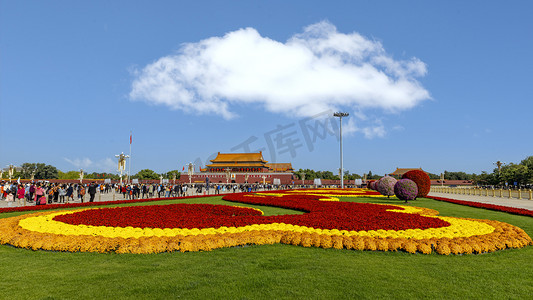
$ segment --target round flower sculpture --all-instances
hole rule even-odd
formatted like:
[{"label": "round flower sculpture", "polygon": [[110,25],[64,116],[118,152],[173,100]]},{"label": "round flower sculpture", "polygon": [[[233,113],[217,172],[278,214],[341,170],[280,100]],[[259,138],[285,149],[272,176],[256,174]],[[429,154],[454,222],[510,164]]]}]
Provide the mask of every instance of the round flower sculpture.
[{"label": "round flower sculpture", "polygon": [[368,188],[372,190],[376,190],[375,183],[375,181],[370,181],[368,184]]},{"label": "round flower sculpture", "polygon": [[380,178],[374,182],[374,189],[379,192],[378,188],[380,180],[384,178],[383,177],[381,178]]},{"label": "round flower sculpture", "polygon": [[394,188],[394,192],[397,197],[402,200],[408,201],[409,200],[413,200],[417,197],[418,191],[417,184],[413,181],[409,179],[400,179],[395,183]]},{"label": "round flower sculpture", "polygon": [[415,182],[418,188],[418,192],[417,197],[423,197],[427,196],[430,190],[431,182],[429,177],[428,174],[423,171],[419,170],[413,170],[406,172],[402,177],[402,179],[409,179]]},{"label": "round flower sculpture", "polygon": [[397,181],[394,177],[387,176],[380,179],[377,184],[377,191],[381,193],[382,195],[390,197],[391,196],[395,195],[394,191],[394,187]]}]

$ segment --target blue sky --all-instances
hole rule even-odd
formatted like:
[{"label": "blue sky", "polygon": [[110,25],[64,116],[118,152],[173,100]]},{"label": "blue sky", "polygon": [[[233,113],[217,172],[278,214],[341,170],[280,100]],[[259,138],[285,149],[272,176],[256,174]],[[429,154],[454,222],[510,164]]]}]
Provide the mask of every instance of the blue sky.
[{"label": "blue sky", "polygon": [[[203,164],[217,152],[243,151],[242,143],[249,142],[249,150],[264,149],[265,160],[292,163],[295,168],[335,171],[339,166],[338,119],[334,124],[325,115],[337,110],[349,112],[351,116],[343,120],[344,168],[354,173],[388,173],[399,167],[419,167],[436,174],[445,170],[471,172],[492,171],[494,161],[517,162],[533,153],[531,134],[533,47],[533,4],[529,1],[271,1],[8,1],[0,0],[0,165],[44,162],[63,170],[116,171],[116,154],[129,153],[129,135],[133,132],[132,173],[147,168],[160,172],[181,168],[190,161]],[[303,123],[320,130],[325,123],[328,130],[317,136],[312,131],[306,140]]]}]

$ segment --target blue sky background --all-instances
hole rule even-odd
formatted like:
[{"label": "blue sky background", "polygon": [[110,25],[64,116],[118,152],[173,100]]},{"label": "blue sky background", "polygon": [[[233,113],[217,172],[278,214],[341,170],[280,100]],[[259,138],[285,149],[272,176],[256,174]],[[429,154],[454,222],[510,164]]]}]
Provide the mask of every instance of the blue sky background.
[{"label": "blue sky background", "polygon": [[[292,1],[156,1],[1,1],[0,6],[0,166],[30,162],[44,162],[63,170],[116,171],[116,154],[129,152],[129,134],[133,131],[132,174],[147,167],[159,173],[181,168],[190,161],[205,163],[214,152],[227,152],[251,137],[258,137],[251,145],[252,150],[264,147],[269,150],[264,135],[280,126],[292,125],[301,146],[285,153],[276,146],[276,162],[292,162],[295,169],[306,168],[335,171],[339,166],[339,143],[333,134],[317,139],[309,148],[298,125],[304,116],[272,112],[262,105],[231,102],[231,110],[237,117],[228,119],[212,113],[201,114],[135,100],[130,95],[133,83],[145,67],[164,57],[178,53],[185,43],[195,43],[245,28],[253,28],[264,38],[283,43],[310,25],[325,21],[342,34],[357,33],[369,40],[380,42],[388,55],[399,61],[415,58],[426,64],[427,74],[415,77],[418,84],[430,93],[430,98],[408,109],[392,112],[378,108],[360,110],[356,105],[340,105],[335,108],[351,113],[352,128],[380,128],[374,134],[353,130],[344,136],[344,167],[352,173],[390,173],[397,167],[419,167],[436,174],[445,170],[471,172],[492,171],[494,161],[517,162],[532,154],[533,144],[532,134],[533,4],[529,1]],[[356,118],[356,112],[365,114],[366,118]],[[265,159],[272,161],[271,153],[265,153]]]}]

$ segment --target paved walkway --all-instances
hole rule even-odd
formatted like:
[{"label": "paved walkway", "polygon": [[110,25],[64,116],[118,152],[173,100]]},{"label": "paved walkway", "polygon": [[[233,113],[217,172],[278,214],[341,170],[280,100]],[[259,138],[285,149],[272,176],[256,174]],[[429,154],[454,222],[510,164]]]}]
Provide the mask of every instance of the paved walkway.
[{"label": "paved walkway", "polygon": [[430,192],[429,195],[431,196],[447,198],[466,201],[478,202],[488,204],[498,205],[533,210],[533,200],[521,199],[514,199],[495,197],[487,196],[483,196],[475,195],[477,196],[469,195],[456,194],[442,193]]}]

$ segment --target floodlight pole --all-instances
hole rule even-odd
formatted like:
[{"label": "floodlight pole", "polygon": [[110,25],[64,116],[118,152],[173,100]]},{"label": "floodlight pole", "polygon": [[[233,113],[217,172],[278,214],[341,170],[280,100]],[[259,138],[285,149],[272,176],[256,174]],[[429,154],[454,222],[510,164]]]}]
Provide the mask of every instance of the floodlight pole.
[{"label": "floodlight pole", "polygon": [[343,165],[343,157],[342,138],[342,118],[345,117],[349,116],[349,113],[345,112],[335,112],[334,115],[335,117],[339,117],[340,123],[340,135],[339,133],[340,141],[340,171],[341,189],[344,188],[344,184],[343,180],[344,176]]}]

